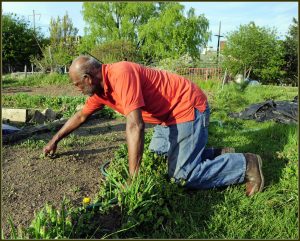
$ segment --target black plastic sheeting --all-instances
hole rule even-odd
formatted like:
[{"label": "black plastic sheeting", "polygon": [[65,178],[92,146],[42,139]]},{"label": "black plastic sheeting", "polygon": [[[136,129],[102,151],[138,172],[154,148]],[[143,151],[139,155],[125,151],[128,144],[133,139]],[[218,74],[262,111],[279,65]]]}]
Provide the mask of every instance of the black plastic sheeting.
[{"label": "black plastic sheeting", "polygon": [[298,123],[298,95],[291,101],[279,101],[269,100],[264,102],[251,105],[243,111],[238,113],[230,113],[229,116],[234,118],[238,118],[248,120],[255,120],[259,122],[268,121],[266,120],[271,120],[285,124]]}]

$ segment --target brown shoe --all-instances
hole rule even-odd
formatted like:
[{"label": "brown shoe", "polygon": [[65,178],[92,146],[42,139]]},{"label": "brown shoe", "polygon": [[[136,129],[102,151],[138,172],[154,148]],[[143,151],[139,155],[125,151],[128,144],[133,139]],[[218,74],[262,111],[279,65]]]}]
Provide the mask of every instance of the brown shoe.
[{"label": "brown shoe", "polygon": [[264,177],[262,171],[262,161],[260,156],[255,154],[249,153],[244,153],[244,155],[246,159],[246,171],[245,175],[246,189],[246,194],[247,196],[251,196],[258,192],[261,192],[264,186]]}]

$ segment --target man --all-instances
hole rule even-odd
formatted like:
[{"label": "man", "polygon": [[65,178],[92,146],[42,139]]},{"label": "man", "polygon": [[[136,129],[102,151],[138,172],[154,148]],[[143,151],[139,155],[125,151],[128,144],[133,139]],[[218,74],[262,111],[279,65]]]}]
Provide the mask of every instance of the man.
[{"label": "man", "polygon": [[211,188],[246,182],[246,195],[251,196],[257,192],[262,191],[264,184],[264,178],[262,172],[262,162],[260,156],[249,153],[225,153],[226,151],[205,148],[208,139],[209,109],[207,98],[201,89],[190,81],[179,75],[149,68],[130,62],[120,62],[112,64],[101,64],[94,58],[87,56],[80,56],[73,61],[69,71],[69,75],[74,84],[82,93],[90,96],[87,100],[84,107],[68,120],[65,124],[44,148],[45,154],[55,153],[58,142],[86,121],[89,116],[97,110],[102,109],[106,105],[126,116],[126,136],[128,147],[129,173],[132,177],[138,172],[142,157],[144,145],[144,123],[157,124],[149,148],[156,153],[166,155],[168,159],[168,175],[178,181],[184,181],[186,188],[201,189]]}]

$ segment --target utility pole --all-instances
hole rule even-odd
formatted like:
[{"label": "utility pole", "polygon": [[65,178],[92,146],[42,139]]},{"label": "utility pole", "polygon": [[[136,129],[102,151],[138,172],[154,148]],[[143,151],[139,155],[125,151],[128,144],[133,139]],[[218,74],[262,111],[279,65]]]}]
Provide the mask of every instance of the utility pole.
[{"label": "utility pole", "polygon": [[36,15],[35,10],[33,10],[33,15],[29,15],[29,16],[33,16],[33,25],[34,33],[36,28],[35,25],[36,27],[35,22],[35,16],[38,15],[41,17],[41,14],[37,14]]},{"label": "utility pole", "polygon": [[213,35],[218,37],[217,50],[217,65],[219,65],[219,54],[220,42],[220,38],[225,36],[220,35],[221,31],[221,20],[219,23],[219,31],[218,35]]}]

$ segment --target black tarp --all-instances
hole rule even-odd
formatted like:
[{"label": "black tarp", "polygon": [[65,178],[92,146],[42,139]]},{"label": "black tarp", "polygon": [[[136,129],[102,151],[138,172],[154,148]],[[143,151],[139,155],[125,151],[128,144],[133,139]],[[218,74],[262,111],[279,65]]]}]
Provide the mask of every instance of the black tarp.
[{"label": "black tarp", "polygon": [[269,100],[261,103],[253,104],[246,108],[245,110],[238,113],[230,113],[229,116],[234,118],[238,118],[248,120],[255,120],[259,122],[270,120],[274,120],[274,121],[286,124],[294,123],[298,123],[298,95],[291,101],[279,101]]}]

